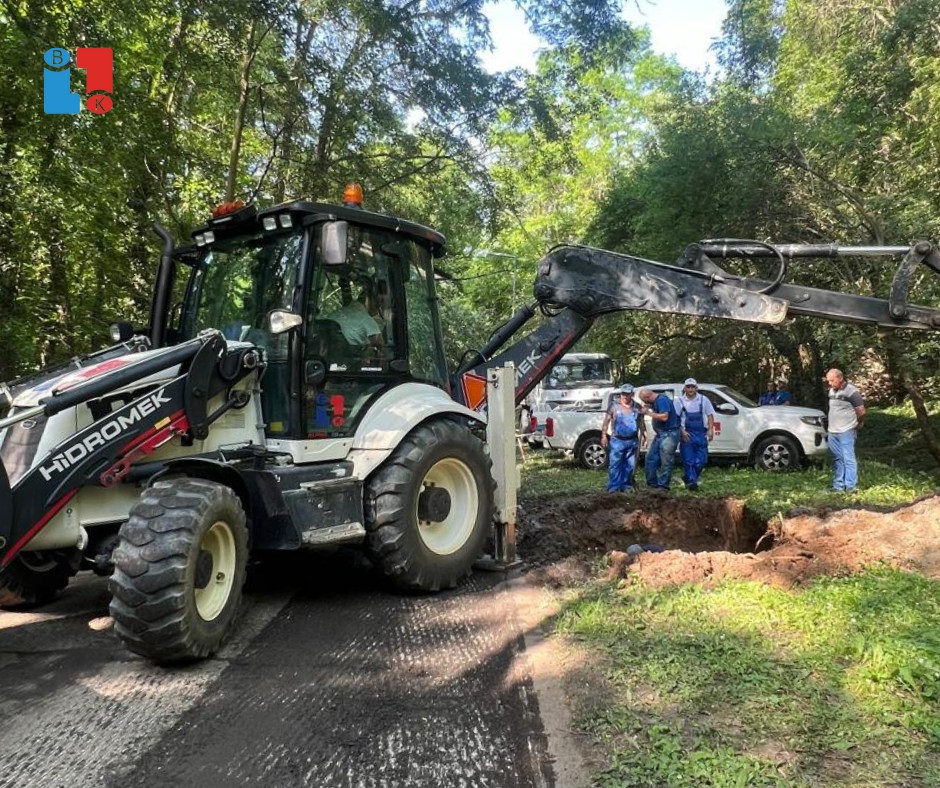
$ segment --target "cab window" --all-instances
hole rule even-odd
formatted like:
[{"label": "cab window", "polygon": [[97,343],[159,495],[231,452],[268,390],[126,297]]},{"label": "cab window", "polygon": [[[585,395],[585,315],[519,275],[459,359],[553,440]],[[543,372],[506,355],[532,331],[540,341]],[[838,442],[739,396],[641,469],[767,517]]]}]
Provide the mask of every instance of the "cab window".
[{"label": "cab window", "polygon": [[[307,301],[308,334],[304,352],[305,364],[321,364],[326,376],[314,381],[306,373],[304,418],[308,437],[342,437],[351,436],[371,400],[407,377],[443,384],[447,380],[442,353],[434,335],[433,305],[429,280],[430,254],[416,242],[388,229],[349,224],[347,239],[347,261],[341,265],[315,265]],[[315,249],[316,260],[321,260],[319,249]]]}]

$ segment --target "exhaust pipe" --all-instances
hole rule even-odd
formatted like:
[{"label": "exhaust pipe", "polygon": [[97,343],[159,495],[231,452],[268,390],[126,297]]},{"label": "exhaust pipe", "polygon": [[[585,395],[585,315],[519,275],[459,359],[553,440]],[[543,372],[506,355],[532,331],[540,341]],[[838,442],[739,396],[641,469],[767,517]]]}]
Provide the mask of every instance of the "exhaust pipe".
[{"label": "exhaust pipe", "polygon": [[174,267],[173,262],[174,243],[171,235],[160,223],[154,222],[153,229],[163,242],[163,245],[151,307],[151,327],[150,335],[151,347],[158,348],[164,346],[164,341],[173,286]]}]

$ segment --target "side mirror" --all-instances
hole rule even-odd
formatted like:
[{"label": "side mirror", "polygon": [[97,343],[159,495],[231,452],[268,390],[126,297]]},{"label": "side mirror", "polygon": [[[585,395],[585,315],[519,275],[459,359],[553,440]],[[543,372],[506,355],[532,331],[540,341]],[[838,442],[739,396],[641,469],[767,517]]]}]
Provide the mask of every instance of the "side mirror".
[{"label": "side mirror", "polygon": [[333,221],[322,224],[321,245],[323,262],[327,265],[341,265],[347,263],[348,223],[344,221]]},{"label": "side mirror", "polygon": [[302,316],[287,310],[278,310],[271,311],[268,315],[266,320],[269,332],[274,335],[279,335],[291,330],[301,325],[304,322]]},{"label": "side mirror", "polygon": [[718,404],[715,408],[716,412],[730,415],[734,415],[738,413],[738,409],[732,404],[727,402]]},{"label": "side mirror", "polygon": [[120,343],[128,341],[133,337],[135,332],[131,324],[124,322],[117,322],[110,325],[109,330],[111,340],[115,343]]}]

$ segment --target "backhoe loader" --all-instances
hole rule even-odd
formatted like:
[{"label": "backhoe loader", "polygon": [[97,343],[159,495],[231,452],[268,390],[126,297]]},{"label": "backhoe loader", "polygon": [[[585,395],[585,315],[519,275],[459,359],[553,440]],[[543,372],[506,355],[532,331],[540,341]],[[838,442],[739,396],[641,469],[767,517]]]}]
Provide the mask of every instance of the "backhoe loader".
[{"label": "backhoe loader", "polygon": [[[510,362],[516,371],[512,401],[517,405],[601,314],[633,309],[774,324],[794,314],[873,324],[889,329],[940,329],[940,311],[907,303],[910,283],[921,266],[940,272],[938,249],[927,241],[904,247],[826,247],[718,240],[693,245],[672,265],[588,247],[564,246],[549,251],[539,264],[533,299],[452,372],[446,367],[436,289],[436,267],[446,251],[444,237],[425,226],[348,205],[296,201],[261,210],[231,205],[193,233],[193,243],[179,248],[158,225],[163,244],[147,330],[116,324],[113,347],[0,387],[7,413],[0,422],[0,606],[35,604],[49,600],[82,568],[108,575],[115,631],[130,650],[159,663],[185,662],[214,654],[235,624],[249,555],[358,543],[396,587],[425,592],[452,587],[469,572],[494,528],[494,500],[498,489],[514,483],[514,468],[494,475],[485,439],[487,373]],[[802,256],[879,255],[902,258],[887,300],[791,285],[788,266]],[[779,265],[776,276],[762,281],[734,275],[715,261],[735,257],[768,257]],[[538,315],[536,329],[518,339],[514,335]]]}]

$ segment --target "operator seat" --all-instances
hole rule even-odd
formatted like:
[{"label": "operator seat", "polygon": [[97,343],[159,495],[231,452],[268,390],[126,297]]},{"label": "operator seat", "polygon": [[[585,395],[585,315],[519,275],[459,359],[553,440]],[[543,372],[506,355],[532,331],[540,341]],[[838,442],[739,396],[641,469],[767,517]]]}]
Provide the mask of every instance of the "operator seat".
[{"label": "operator seat", "polygon": [[339,323],[330,319],[320,319],[315,321],[315,339],[314,346],[316,350],[315,355],[321,355],[327,360],[328,364],[337,364],[346,366],[359,365],[363,354],[363,348],[359,347],[348,342],[343,333]]}]

